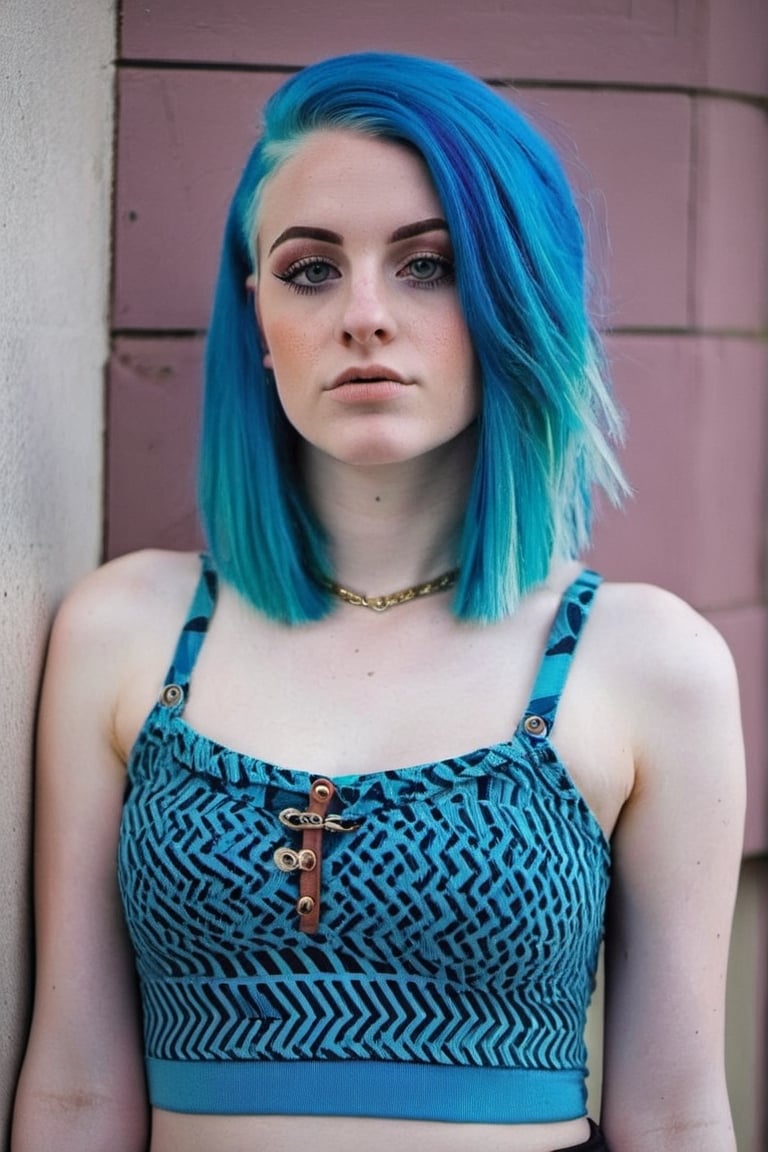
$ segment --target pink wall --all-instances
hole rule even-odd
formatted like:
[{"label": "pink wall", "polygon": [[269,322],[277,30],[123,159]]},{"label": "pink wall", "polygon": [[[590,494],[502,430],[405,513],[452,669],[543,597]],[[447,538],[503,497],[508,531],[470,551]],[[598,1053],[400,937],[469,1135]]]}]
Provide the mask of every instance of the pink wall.
[{"label": "pink wall", "polygon": [[605,275],[610,303],[605,320],[617,391],[630,419],[626,465],[637,495],[625,513],[607,513],[599,525],[592,562],[613,578],[658,581],[692,602],[720,627],[734,650],[742,681],[750,780],[747,852],[768,852],[768,806],[766,726],[768,614],[764,584],[767,348],[764,338],[768,314],[768,118],[768,6],[761,0],[520,0],[512,4],[442,0],[437,20],[433,0],[392,6],[359,0],[296,0],[286,20],[279,5],[255,5],[252,0],[123,0],[120,66],[112,358],[109,401],[107,555],[150,544],[196,546],[193,481],[201,351],[226,203],[257,125],[260,106],[289,70],[327,54],[383,47],[443,57],[490,79],[513,80],[521,101],[560,148],[584,201],[584,215]]}]

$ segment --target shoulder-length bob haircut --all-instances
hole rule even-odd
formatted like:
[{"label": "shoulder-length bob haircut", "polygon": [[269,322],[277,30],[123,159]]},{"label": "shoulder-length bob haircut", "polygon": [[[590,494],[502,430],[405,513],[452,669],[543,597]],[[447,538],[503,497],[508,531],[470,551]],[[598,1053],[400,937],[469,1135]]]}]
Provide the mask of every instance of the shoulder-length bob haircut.
[{"label": "shoulder-length bob haircut", "polygon": [[457,289],[480,369],[481,399],[475,464],[458,549],[459,578],[451,607],[458,618],[491,621],[511,613],[522,595],[545,579],[554,558],[575,558],[589,541],[592,489],[598,485],[616,504],[626,489],[610,443],[620,438],[620,422],[607,386],[601,347],[587,315],[583,231],[569,186],[555,153],[517,110],[485,84],[444,63],[393,54],[365,53],[325,60],[296,73],[269,100],[264,111],[262,134],[248,160],[230,208],[208,338],[199,490],[202,518],[212,558],[223,576],[269,618],[294,624],[319,619],[332,609],[320,576],[329,573],[325,538],[302,488],[294,433],[265,374],[253,305],[245,280],[255,272],[255,239],[263,186],[311,132],[333,129],[351,130],[404,143],[419,151],[430,173],[447,221],[455,255]]}]

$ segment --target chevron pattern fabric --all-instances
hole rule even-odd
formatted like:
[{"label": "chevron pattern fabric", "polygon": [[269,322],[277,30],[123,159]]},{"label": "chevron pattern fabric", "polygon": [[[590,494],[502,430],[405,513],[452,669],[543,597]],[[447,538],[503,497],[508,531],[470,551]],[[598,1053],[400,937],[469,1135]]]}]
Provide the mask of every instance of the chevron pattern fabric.
[{"label": "chevron pattern fabric", "polygon": [[215,600],[215,580],[207,566],[168,679],[180,692],[165,691],[148,718],[131,757],[119,848],[119,880],[142,988],[146,1054],[151,1060],[188,1062],[373,1061],[585,1074],[583,1031],[601,937],[609,871],[609,845],[546,736],[598,578],[587,573],[565,594],[529,707],[511,740],[460,758],[403,769],[335,778],[337,809],[360,826],[353,833],[324,834],[320,927],[313,937],[298,930],[298,874],[276,868],[273,855],[278,846],[300,847],[300,834],[281,825],[277,815],[286,807],[304,808],[313,777],[234,752],[195,732],[182,717],[189,679]]}]

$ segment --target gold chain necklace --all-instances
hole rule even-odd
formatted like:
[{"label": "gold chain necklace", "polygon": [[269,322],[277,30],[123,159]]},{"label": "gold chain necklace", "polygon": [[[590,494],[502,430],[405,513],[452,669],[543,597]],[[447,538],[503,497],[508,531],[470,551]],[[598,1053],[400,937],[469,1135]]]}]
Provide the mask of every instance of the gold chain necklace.
[{"label": "gold chain necklace", "polygon": [[459,569],[453,569],[432,580],[386,595],[371,597],[351,591],[328,579],[323,579],[323,585],[336,597],[349,604],[366,608],[376,612],[383,612],[390,608],[410,601],[414,599],[431,595],[452,587],[458,579]]}]

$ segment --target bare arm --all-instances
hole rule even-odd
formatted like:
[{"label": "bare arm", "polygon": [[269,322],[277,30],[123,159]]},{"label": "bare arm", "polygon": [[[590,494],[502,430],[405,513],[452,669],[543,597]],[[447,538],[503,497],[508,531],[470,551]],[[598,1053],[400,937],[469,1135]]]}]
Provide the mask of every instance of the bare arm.
[{"label": "bare arm", "polygon": [[724,1072],[724,1021],[727,956],[742,844],[744,800],[743,754],[736,680],[730,654],[716,631],[681,602],[655,590],[643,590],[641,619],[635,637],[635,678],[636,781],[614,835],[614,866],[608,931],[605,1077],[602,1118],[611,1152],[736,1152]]},{"label": "bare arm", "polygon": [[39,720],[36,786],[35,885],[37,967],[33,1024],[15,1102],[11,1152],[144,1152],[148,1143],[148,1115],[141,1054],[140,1023],[131,955],[125,931],[116,882],[116,849],[126,769],[113,745],[112,718],[121,671],[120,610],[109,578],[97,573],[72,595],[59,614],[50,645]]}]

